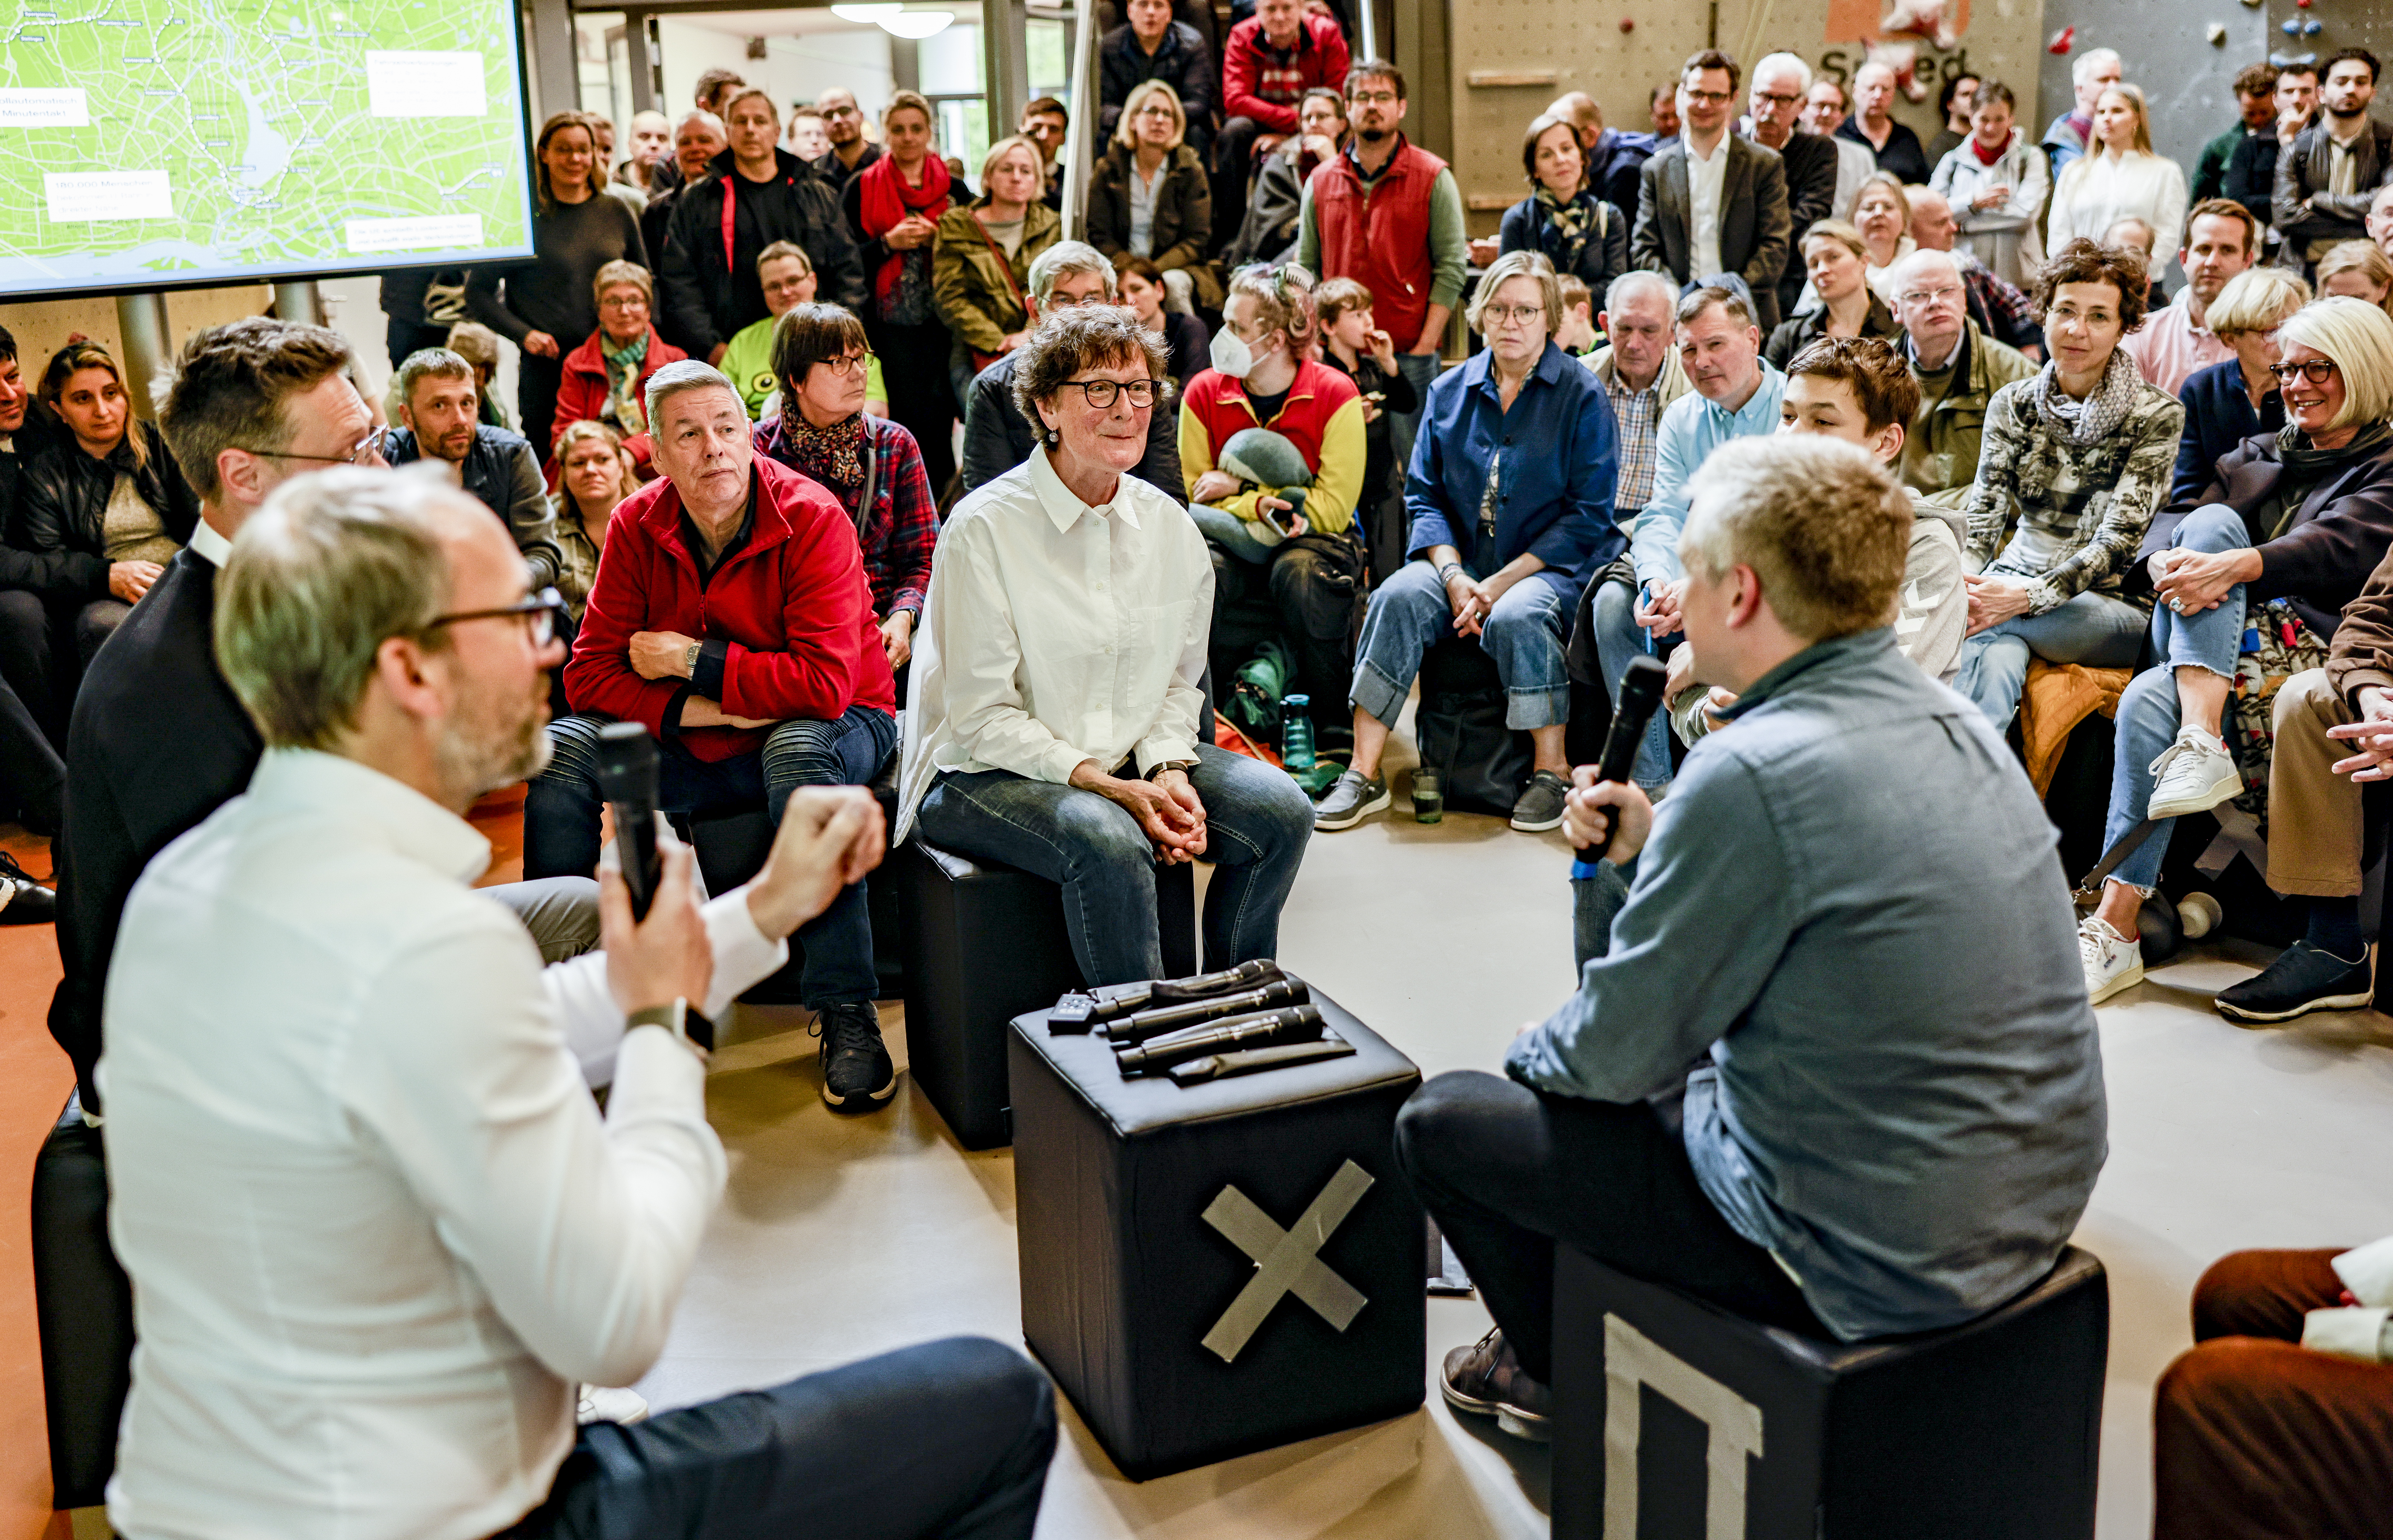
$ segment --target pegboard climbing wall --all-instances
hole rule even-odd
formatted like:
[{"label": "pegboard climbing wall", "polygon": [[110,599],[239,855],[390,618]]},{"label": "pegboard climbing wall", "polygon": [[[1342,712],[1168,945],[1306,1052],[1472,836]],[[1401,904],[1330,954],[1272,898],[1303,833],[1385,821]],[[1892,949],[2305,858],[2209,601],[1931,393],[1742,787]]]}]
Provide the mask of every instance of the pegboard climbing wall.
[{"label": "pegboard climbing wall", "polygon": [[[2270,14],[2340,20],[2361,13],[2362,0],[2315,0],[2309,10],[2299,9],[2289,0],[2252,6],[2228,0],[2051,0],[2045,18],[2047,37],[2073,26],[2070,54],[2043,56],[2043,112],[2036,122],[2038,131],[2073,101],[2071,70],[2074,59],[2091,48],[2108,46],[2122,54],[2125,79],[2146,92],[2155,150],[2192,171],[2204,143],[2235,123],[2238,110],[2230,83],[2239,71],[2276,51],[2307,52],[2312,43],[2288,39],[2274,30]],[[2213,27],[2224,29],[2219,43],[2211,42]]]}]

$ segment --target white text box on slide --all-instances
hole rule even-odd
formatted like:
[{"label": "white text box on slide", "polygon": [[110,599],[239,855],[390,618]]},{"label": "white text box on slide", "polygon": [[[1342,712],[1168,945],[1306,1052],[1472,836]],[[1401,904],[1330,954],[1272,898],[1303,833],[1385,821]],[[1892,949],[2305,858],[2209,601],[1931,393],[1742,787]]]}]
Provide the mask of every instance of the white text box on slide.
[{"label": "white text box on slide", "polygon": [[482,218],[477,215],[350,219],[344,224],[346,250],[356,254],[479,247],[483,245]]},{"label": "white text box on slide", "polygon": [[176,217],[170,175],[166,170],[44,174],[47,217],[54,222],[172,219]]},{"label": "white text box on slide", "polygon": [[370,116],[384,119],[427,118],[479,118],[488,114],[484,57],[477,52],[369,51],[365,55]]},{"label": "white text box on slide", "polygon": [[37,88],[0,87],[0,129],[22,129],[90,126],[86,90],[81,87]]}]

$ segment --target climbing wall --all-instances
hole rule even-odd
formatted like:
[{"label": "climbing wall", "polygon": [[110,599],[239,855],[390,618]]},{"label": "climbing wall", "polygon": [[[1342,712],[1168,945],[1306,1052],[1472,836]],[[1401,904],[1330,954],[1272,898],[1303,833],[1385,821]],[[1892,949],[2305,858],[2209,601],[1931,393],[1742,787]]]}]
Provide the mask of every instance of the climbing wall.
[{"label": "climbing wall", "polygon": [[[2337,35],[2339,20],[2360,14],[2363,0],[2316,0],[2308,9],[2297,8],[2293,0],[2269,0],[2251,6],[2240,0],[2173,0],[2162,12],[2149,0],[2048,0],[2045,17],[2046,39],[2073,27],[2068,54],[2045,53],[2042,62],[2043,112],[2035,121],[2037,131],[2073,102],[2072,60],[2092,47],[2110,46],[2123,55],[2125,80],[2143,88],[2148,99],[2154,150],[2192,171],[2203,144],[2234,124],[2238,112],[2231,84],[2238,71],[2274,53],[2326,52],[2347,40]],[[2288,18],[2319,19],[2325,28],[2320,38],[2286,38],[2272,23]]]}]

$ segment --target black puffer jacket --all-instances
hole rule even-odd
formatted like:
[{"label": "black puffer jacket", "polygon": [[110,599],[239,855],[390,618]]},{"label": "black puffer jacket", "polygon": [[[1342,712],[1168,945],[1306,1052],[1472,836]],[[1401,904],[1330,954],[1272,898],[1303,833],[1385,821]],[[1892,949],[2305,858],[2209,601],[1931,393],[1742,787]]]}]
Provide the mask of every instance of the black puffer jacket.
[{"label": "black puffer jacket", "polygon": [[[675,194],[659,269],[660,333],[696,358],[703,359],[746,326],[769,316],[755,265],[762,249],[776,241],[789,240],[804,250],[818,277],[818,299],[861,314],[867,288],[859,255],[830,184],[815,167],[785,150],[777,150],[777,176],[765,184],[738,179],[729,150],[713,160],[709,176]],[[734,195],[733,258],[727,264],[722,224],[726,186]]]},{"label": "black puffer jacket", "polygon": [[[153,424],[136,418],[118,448],[104,459],[95,459],[70,437],[42,451],[24,467],[18,489],[18,542],[26,552],[63,557],[52,567],[53,592],[95,599],[108,596],[110,561],[106,555],[105,514],[119,472],[131,475],[143,500],[159,515],[167,537],[187,544],[199,517],[199,503]],[[137,463],[132,444],[135,433],[140,435],[144,452]]]}]

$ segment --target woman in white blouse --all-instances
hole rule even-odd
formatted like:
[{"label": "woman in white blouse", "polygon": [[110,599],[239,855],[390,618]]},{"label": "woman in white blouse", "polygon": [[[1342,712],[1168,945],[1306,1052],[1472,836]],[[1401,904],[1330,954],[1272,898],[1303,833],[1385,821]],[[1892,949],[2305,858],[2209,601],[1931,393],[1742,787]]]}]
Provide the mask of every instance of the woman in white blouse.
[{"label": "woman in white blouse", "polygon": [[1125,308],[1108,306],[1060,308],[1028,338],[1013,385],[1016,405],[1043,435],[1029,459],[961,501],[943,530],[917,646],[904,742],[899,840],[918,821],[927,841],[951,851],[1027,869],[1061,884],[1075,959],[1091,985],[1155,978],[1161,971],[1155,868],[1202,858],[1217,865],[1203,914],[1204,964],[1210,970],[1275,955],[1278,920],[1313,826],[1312,803],[1283,771],[1212,747],[1199,682],[1205,668],[1214,573],[1205,542],[1176,502],[1135,477],[1153,411],[1166,408],[1171,391],[1163,344]]},{"label": "woman in white blouse", "polygon": [[2098,241],[2122,217],[2139,217],[2154,230],[2155,266],[2164,266],[2181,248],[2189,202],[2188,186],[2182,169],[2173,161],[2155,154],[2150,138],[2144,94],[2136,85],[2121,84],[2104,88],[2094,109],[2094,144],[2061,173],[2053,192],[2048,228],[2048,249],[2058,251],[2073,238]]},{"label": "woman in white blouse", "polygon": [[1986,81],[1978,85],[1969,137],[1947,154],[1932,173],[1931,189],[1948,201],[1957,220],[1959,244],[1972,252],[1986,268],[2014,287],[2027,287],[2043,257],[2035,226],[2051,187],[2044,151],[2016,124],[2013,92],[2000,81]]}]

